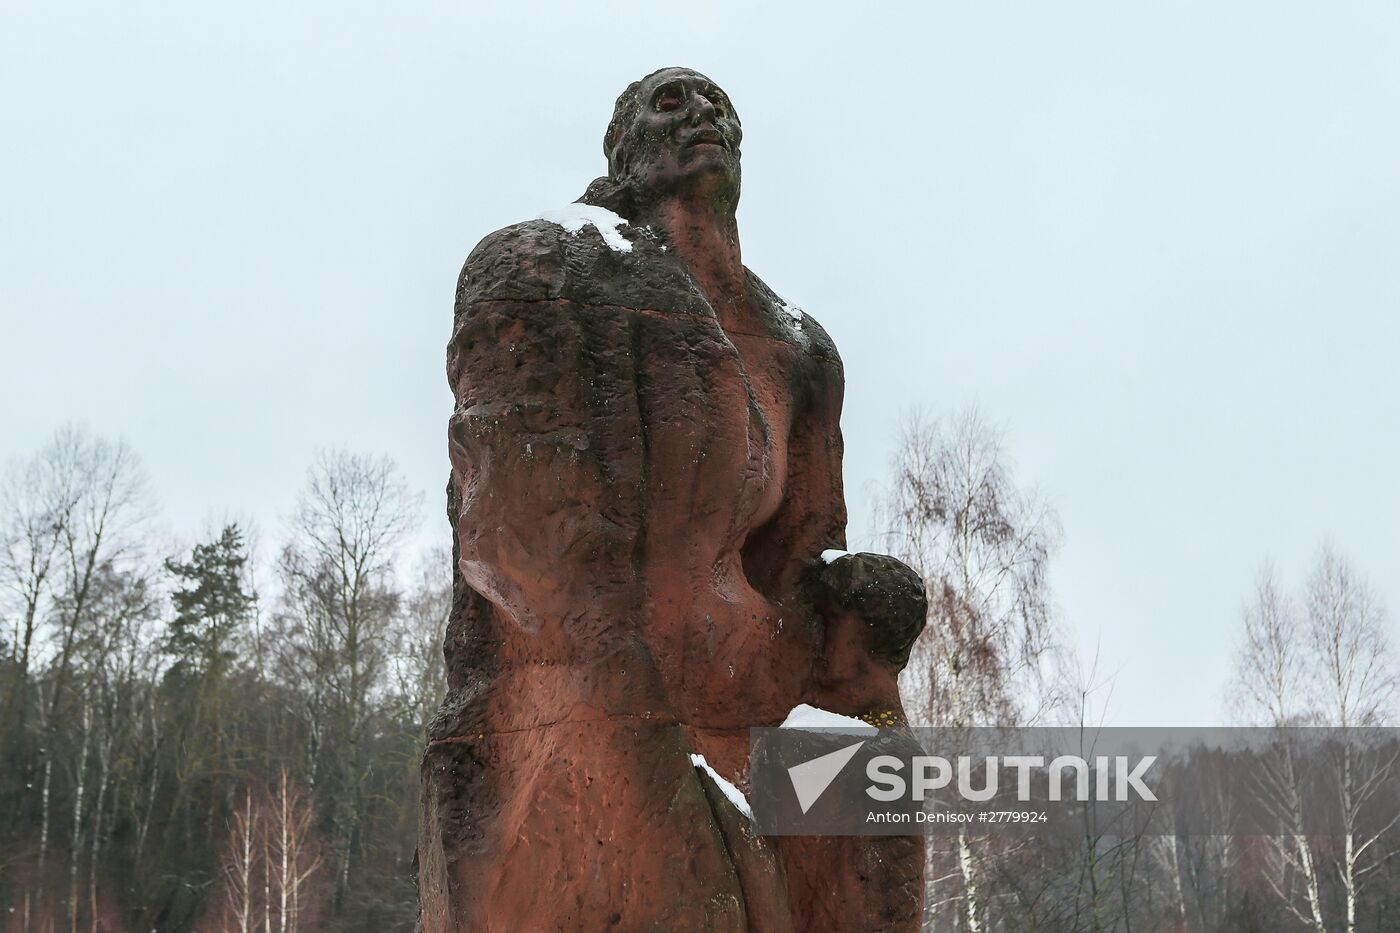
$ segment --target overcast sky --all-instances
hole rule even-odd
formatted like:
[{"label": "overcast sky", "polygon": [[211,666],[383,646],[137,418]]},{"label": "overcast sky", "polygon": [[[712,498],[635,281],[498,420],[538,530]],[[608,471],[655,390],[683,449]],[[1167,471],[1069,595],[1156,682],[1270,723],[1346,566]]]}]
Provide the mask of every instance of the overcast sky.
[{"label": "overcast sky", "polygon": [[1059,614],[1081,652],[1117,676],[1110,721],[1120,724],[1207,724],[1219,719],[1242,602],[1264,557],[1297,580],[1325,537],[1357,563],[1400,616],[1400,6],[1392,2],[819,4],[109,3],[9,0],[0,9],[0,458],[29,453],[68,420],[128,441],[144,458],[170,528],[191,535],[222,514],[248,516],[275,540],[317,447],[391,453],[426,498],[424,539],[448,539],[439,516],[450,396],[442,370],[455,280],[466,252],[487,232],[573,200],[604,167],[600,139],[615,97],[628,81],[665,64],[703,70],[729,91],[745,124],[741,224],[746,265],[827,326],[847,363],[846,472],[855,544],[869,531],[867,488],[885,471],[899,414],[916,403],[943,414],[974,404],[1005,433],[1018,476],[1059,510],[1065,538],[1051,577]]}]

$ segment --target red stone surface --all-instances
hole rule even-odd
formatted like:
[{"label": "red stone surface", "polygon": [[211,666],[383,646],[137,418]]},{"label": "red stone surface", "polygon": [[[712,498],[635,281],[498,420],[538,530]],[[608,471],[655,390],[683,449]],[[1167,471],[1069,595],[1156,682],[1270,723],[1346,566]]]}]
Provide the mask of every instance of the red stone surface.
[{"label": "red stone surface", "polygon": [[584,196],[627,217],[627,253],[610,247],[593,226],[571,233],[549,220],[520,223],[486,237],[469,256],[459,285],[447,373],[457,402],[448,437],[453,472],[448,494],[459,573],[446,646],[450,693],[433,725],[424,762],[419,920],[424,931],[643,930],[917,930],[922,883],[920,839],[763,839],[690,759],[696,752],[740,788],[746,787],[750,726],[775,725],[799,702],[856,715],[901,710],[894,679],[923,620],[922,588],[910,571],[890,559],[852,557],[827,566],[818,555],[845,544],[839,419],[844,381],[836,348],[812,317],[795,320],[781,300],[741,264],[735,222],[741,129],[723,93],[694,72],[667,69],[628,89],[606,141],[611,171]]}]

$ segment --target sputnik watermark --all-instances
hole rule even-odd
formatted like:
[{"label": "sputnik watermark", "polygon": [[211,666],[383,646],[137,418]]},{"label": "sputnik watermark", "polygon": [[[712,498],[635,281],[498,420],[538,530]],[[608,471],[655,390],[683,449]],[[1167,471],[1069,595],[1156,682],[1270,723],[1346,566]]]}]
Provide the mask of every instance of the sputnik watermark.
[{"label": "sputnik watermark", "polygon": [[755,828],[766,835],[894,835],[964,831],[970,825],[981,831],[1115,835],[1265,835],[1338,832],[1344,820],[1393,818],[1395,814],[1376,804],[1374,813],[1345,811],[1337,802],[1337,782],[1362,773],[1393,784],[1394,799],[1400,799],[1400,733],[1394,730],[1260,729],[1099,729],[1056,728],[927,730],[871,726],[853,718],[807,709],[786,728],[753,729],[748,789]]},{"label": "sputnik watermark", "polygon": [[[1031,803],[1035,772],[1043,771],[1046,792],[1043,799],[1057,802],[1065,800],[1127,801],[1132,793],[1140,800],[1156,802],[1157,797],[1142,778],[1158,758],[1146,755],[1135,762],[1128,756],[1097,756],[1092,764],[1081,756],[1062,755],[1047,762],[1044,756],[1017,755],[984,757],[977,766],[972,756],[959,756],[952,760],[940,756],[915,755],[908,761],[893,755],[878,755],[867,760],[864,771],[870,782],[865,792],[873,801],[890,802],[906,798],[923,803],[930,794],[953,788],[961,800],[980,803],[998,798],[1000,787],[999,774],[1004,770],[1015,771],[1016,802]],[[807,813],[865,743],[861,741],[786,769],[802,812]],[[944,822],[971,822],[972,814],[922,813],[915,818]],[[888,822],[890,814],[870,813],[867,820]],[[982,773],[981,787],[975,786],[974,774]],[[1072,773],[1072,783],[1066,781],[1066,773]],[[1091,783],[1091,769],[1097,778]],[[1066,798],[1066,782],[1071,796]]]},{"label": "sputnik watermark", "polygon": [[[1016,771],[1016,802],[1031,802],[1034,771],[1044,769],[1048,801],[1078,800],[1127,801],[1131,792],[1144,801],[1157,801],[1156,796],[1142,778],[1157,760],[1156,756],[1144,756],[1134,763],[1129,756],[1097,756],[1092,767],[1098,779],[1091,786],[1089,761],[1079,756],[1067,755],[1056,757],[1047,764],[1044,756],[1013,755],[1004,757],[988,756],[975,769],[971,755],[956,757],[956,792],[963,800],[981,802],[997,799],[1000,787],[998,776],[1004,768]],[[910,761],[908,780],[902,773],[907,762],[893,755],[882,755],[871,759],[866,766],[867,777],[873,782],[867,789],[868,796],[877,801],[895,801],[908,794],[916,801],[924,801],[929,793],[944,790],[951,785],[954,766],[946,757],[916,756]],[[1065,773],[1072,770],[1075,775],[1070,798],[1065,795]],[[980,771],[983,776],[982,787],[974,787],[974,774]]]}]

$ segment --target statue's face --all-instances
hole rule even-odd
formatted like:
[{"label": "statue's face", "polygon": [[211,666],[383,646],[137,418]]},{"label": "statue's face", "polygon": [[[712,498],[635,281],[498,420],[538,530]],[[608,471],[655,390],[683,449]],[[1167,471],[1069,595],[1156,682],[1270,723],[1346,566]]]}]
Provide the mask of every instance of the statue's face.
[{"label": "statue's face", "polygon": [[685,69],[666,69],[643,80],[638,92],[638,107],[631,125],[625,128],[619,151],[619,173],[631,178],[644,191],[657,195],[700,190],[737,199],[740,180],[740,158],[741,124],[726,94],[705,76]]}]

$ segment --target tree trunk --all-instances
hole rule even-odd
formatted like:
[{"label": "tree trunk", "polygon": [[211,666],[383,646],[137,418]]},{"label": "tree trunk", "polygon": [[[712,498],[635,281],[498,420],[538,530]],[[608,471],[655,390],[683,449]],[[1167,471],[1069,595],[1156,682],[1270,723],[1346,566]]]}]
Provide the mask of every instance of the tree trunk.
[{"label": "tree trunk", "polygon": [[82,819],[85,791],[86,761],[88,754],[91,729],[91,717],[89,705],[85,697],[82,708],[82,720],[83,738],[77,765],[71,842],[69,864],[69,909],[70,933],[77,933],[79,874],[79,865],[82,848]]},{"label": "tree trunk", "polygon": [[958,846],[959,866],[963,881],[965,910],[968,933],[981,933],[981,899],[972,849],[965,831],[960,828],[958,835]]},{"label": "tree trunk", "polygon": [[94,800],[93,820],[89,870],[89,889],[90,933],[97,933],[98,925],[98,902],[97,898],[98,876],[103,835],[103,816],[109,772],[110,750],[110,738],[106,738],[99,746],[99,770],[97,790]]}]

